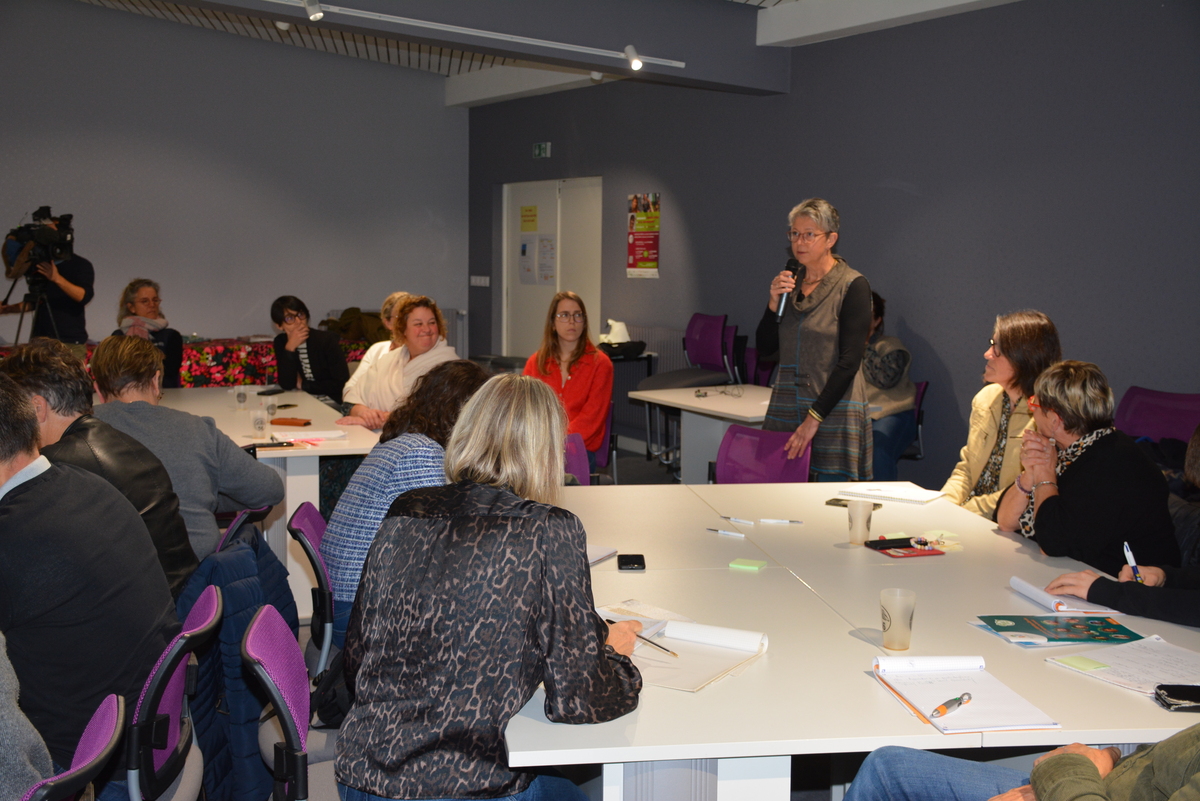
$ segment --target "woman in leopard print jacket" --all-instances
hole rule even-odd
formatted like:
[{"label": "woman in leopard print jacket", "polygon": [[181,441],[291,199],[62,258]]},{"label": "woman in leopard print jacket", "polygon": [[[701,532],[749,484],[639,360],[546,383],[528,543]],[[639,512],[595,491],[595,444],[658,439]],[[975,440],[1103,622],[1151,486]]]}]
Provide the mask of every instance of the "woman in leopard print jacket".
[{"label": "woman in leopard print jacket", "polygon": [[572,513],[554,506],[563,473],[564,414],[552,391],[537,379],[505,374],[491,379],[464,407],[446,449],[447,486],[413,490],[396,499],[368,555],[346,638],[345,670],[355,701],[340,731],[336,772],[342,799],[557,798],[583,797],[568,781],[508,769],[503,734],[505,726],[544,682],[546,717],[564,723],[595,723],[619,717],[636,708],[642,679],[630,659],[637,623],[607,624],[595,613],[582,523]]}]

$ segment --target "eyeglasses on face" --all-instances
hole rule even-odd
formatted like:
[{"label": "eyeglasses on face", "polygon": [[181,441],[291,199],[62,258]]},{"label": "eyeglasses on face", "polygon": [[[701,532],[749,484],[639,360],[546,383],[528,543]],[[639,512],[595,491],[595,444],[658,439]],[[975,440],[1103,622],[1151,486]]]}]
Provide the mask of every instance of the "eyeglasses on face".
[{"label": "eyeglasses on face", "polygon": [[283,322],[290,324],[307,318],[304,314],[295,312],[286,313],[283,318]]},{"label": "eyeglasses on face", "polygon": [[827,236],[829,232],[813,232],[809,231],[803,232],[792,230],[788,230],[788,239],[793,242],[798,241],[807,244],[811,244],[818,236]]},{"label": "eyeglasses on face", "polygon": [[1002,356],[1000,347],[996,343],[994,339],[989,339],[989,346],[995,356]]},{"label": "eyeglasses on face", "polygon": [[1035,409],[1043,409],[1042,405],[1036,401],[1036,396],[1030,396],[1027,401],[1029,407]]},{"label": "eyeglasses on face", "polygon": [[148,306],[161,304],[161,299],[157,296],[152,298],[141,298],[133,301],[134,305],[144,305]]},{"label": "eyeglasses on face", "polygon": [[584,313],[579,311],[573,312],[567,312],[557,312],[554,316],[556,320],[565,321],[572,320],[576,322],[581,322],[587,318]]}]

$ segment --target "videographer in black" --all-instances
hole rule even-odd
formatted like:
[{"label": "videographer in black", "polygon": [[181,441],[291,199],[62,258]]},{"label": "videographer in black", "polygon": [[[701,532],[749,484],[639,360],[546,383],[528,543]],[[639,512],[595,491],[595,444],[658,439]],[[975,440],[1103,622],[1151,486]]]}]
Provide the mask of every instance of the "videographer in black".
[{"label": "videographer in black", "polygon": [[93,298],[94,270],[91,262],[73,253],[72,215],[50,216],[50,207],[43,206],[33,213],[33,223],[10,231],[4,242],[3,253],[8,277],[15,279],[24,274],[29,290],[22,302],[0,306],[0,314],[35,312],[30,337],[45,337],[76,345],[87,343],[85,307]]}]

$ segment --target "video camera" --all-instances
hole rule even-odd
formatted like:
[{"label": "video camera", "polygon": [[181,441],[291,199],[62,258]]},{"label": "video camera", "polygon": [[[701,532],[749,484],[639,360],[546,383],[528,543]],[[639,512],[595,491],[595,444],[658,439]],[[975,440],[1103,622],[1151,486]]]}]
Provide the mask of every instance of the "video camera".
[{"label": "video camera", "polygon": [[65,214],[53,218],[50,206],[42,206],[32,213],[33,222],[10,230],[6,236],[1,251],[7,279],[15,280],[23,275],[32,293],[45,290],[48,279],[36,269],[38,264],[69,259],[73,254],[74,233],[71,223],[74,215]]}]

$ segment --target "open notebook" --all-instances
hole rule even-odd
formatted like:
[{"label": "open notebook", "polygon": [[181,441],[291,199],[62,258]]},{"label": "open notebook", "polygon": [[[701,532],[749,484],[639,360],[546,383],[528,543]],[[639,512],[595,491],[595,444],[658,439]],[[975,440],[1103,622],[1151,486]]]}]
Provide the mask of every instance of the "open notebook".
[{"label": "open notebook", "polygon": [[[943,733],[959,733],[1008,730],[1057,729],[1060,725],[1031,703],[986,671],[983,658],[979,656],[946,656],[942,657],[876,657],[872,665],[876,679],[922,721],[930,723]],[[929,715],[940,705],[969,691],[973,700],[943,717],[930,719]]]},{"label": "open notebook", "polygon": [[733,674],[767,650],[768,639],[765,633],[699,624],[674,613],[631,600],[599,607],[600,615],[611,620],[637,619],[643,623],[643,636],[652,638],[654,642],[679,655],[675,657],[640,641],[632,657],[646,684],[694,692],[727,675]]}]

